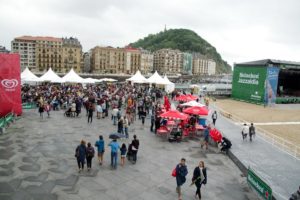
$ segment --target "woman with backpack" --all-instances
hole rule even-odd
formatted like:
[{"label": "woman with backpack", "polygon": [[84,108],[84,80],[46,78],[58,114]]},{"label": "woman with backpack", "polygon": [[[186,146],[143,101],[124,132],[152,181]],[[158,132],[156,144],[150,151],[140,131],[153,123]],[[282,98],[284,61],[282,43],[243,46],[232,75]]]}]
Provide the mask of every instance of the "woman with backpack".
[{"label": "woman with backpack", "polygon": [[92,147],[90,142],[89,142],[87,147],[86,150],[87,167],[88,171],[90,171],[92,164],[92,160],[94,156],[95,152],[93,147]]},{"label": "woman with backpack", "polygon": [[192,183],[191,185],[195,184],[196,188],[197,188],[195,196],[196,199],[198,195],[199,200],[200,198],[201,200],[201,187],[203,183],[205,185],[207,182],[207,174],[206,169],[204,165],[204,161],[200,161],[199,164],[194,170],[192,181]]}]

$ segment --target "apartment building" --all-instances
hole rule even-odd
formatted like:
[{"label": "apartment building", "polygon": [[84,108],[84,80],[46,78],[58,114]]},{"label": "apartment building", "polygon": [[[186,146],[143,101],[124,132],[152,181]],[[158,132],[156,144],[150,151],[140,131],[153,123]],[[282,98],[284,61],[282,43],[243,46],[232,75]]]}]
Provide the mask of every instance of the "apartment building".
[{"label": "apartment building", "polygon": [[62,61],[63,63],[62,68],[57,72],[61,72],[65,73],[69,72],[72,68],[78,73],[83,72],[83,62],[82,47],[78,39],[76,38],[71,37],[69,38],[63,38],[62,41]]},{"label": "apartment building", "polygon": [[149,51],[141,49],[140,52],[141,50],[141,62],[139,70],[141,71],[141,73],[145,75],[152,72],[153,70],[153,66],[154,58],[153,54]]},{"label": "apartment building", "polygon": [[182,72],[183,58],[183,54],[182,52],[178,50],[166,49],[161,49],[154,52],[154,61],[153,66],[155,71],[156,70],[161,74],[178,74]]},{"label": "apartment building", "polygon": [[206,56],[200,55],[194,55],[193,60],[193,74],[196,75],[214,75],[216,72],[216,62],[214,60],[204,57]]}]

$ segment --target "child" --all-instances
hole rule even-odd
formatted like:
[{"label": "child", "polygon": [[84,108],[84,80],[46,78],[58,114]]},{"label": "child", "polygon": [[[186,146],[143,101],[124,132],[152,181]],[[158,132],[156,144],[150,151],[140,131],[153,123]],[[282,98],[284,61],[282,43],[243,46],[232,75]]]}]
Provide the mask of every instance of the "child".
[{"label": "child", "polygon": [[120,149],[121,155],[121,166],[124,166],[125,162],[126,152],[127,152],[127,148],[125,144],[126,143],[123,143]]}]

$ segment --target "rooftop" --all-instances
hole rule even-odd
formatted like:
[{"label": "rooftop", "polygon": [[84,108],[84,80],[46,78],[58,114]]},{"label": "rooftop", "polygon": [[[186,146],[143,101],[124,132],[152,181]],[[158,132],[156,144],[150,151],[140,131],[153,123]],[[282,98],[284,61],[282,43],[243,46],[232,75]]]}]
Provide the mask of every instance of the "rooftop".
[{"label": "rooftop", "polygon": [[265,66],[272,65],[287,66],[285,65],[291,66],[295,66],[300,67],[300,62],[290,61],[279,60],[273,59],[263,59],[265,60],[249,61],[251,62],[238,63],[235,65],[239,65],[256,66]]},{"label": "rooftop", "polygon": [[58,38],[46,36],[20,36],[22,37],[17,37],[14,39],[19,40],[35,41],[37,40],[40,41],[47,41],[58,42],[62,42],[62,38]]}]

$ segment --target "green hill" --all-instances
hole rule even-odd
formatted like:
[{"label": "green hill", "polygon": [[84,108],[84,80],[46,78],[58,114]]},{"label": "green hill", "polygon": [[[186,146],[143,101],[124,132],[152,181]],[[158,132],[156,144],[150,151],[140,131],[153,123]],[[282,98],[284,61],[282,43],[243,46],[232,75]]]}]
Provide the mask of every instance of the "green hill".
[{"label": "green hill", "polygon": [[164,48],[178,49],[184,52],[197,52],[202,54],[209,58],[214,59],[217,65],[217,70],[216,68],[217,73],[231,73],[231,66],[227,62],[222,59],[221,55],[217,52],[215,47],[214,47],[205,40],[198,35],[193,31],[186,29],[171,29],[155,34],[151,34],[146,37],[135,42],[130,44],[133,47],[138,48],[140,47],[147,50],[154,51]]}]

